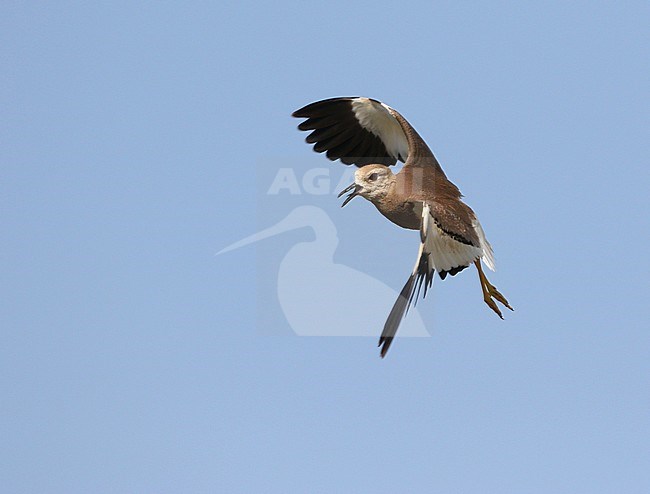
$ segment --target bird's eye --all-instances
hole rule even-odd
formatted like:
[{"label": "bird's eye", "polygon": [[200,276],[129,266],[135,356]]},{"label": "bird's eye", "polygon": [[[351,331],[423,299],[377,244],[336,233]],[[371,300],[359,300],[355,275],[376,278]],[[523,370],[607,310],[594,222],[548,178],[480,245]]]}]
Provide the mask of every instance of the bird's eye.
[{"label": "bird's eye", "polygon": [[369,175],[368,178],[369,181],[373,181],[377,180],[378,176],[378,172],[377,174],[376,172]]}]

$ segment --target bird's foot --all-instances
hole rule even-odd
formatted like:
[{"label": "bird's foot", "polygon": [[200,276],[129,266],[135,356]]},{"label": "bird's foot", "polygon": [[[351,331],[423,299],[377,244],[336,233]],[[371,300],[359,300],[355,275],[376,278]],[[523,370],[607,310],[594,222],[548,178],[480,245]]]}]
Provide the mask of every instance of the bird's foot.
[{"label": "bird's foot", "polygon": [[503,320],[503,316],[499,308],[493,299],[494,299],[512,311],[514,310],[511,306],[507,300],[497,289],[497,288],[486,280],[485,288],[484,293],[484,300],[487,305]]},{"label": "bird's foot", "polygon": [[494,299],[512,311],[513,309],[505,297],[498,291],[496,287],[489,282],[483,271],[479,260],[477,259],[474,264],[477,268],[485,303],[503,320],[503,316]]}]

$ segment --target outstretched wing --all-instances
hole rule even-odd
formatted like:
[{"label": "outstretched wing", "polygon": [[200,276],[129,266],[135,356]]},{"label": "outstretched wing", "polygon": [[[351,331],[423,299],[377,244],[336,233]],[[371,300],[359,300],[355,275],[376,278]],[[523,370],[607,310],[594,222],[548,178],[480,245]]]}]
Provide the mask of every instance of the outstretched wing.
[{"label": "outstretched wing", "polygon": [[[460,206],[455,207],[438,203],[422,202],[422,218],[420,232],[421,240],[415,265],[411,275],[404,286],[387,319],[379,341],[381,358],[385,356],[393,340],[401,322],[412,303],[416,302],[424,285],[423,298],[432,284],[436,271],[442,280],[449,274],[453,276],[467,267],[477,259],[482,257],[488,266],[493,270],[494,262],[491,249],[476,218],[470,208],[459,201]],[[470,215],[467,219],[463,215]]]},{"label": "outstretched wing", "polygon": [[314,150],[319,153],[326,152],[326,156],[333,161],[339,159],[346,164],[353,164],[360,167],[371,163],[375,164],[394,165],[398,160],[403,162],[407,160],[409,153],[409,142],[401,125],[395,117],[391,108],[376,100],[363,97],[342,97],[328,99],[312,103],[294,112],[291,116],[308,119],[298,125],[299,130],[312,131],[306,138],[306,142],[314,145]]}]

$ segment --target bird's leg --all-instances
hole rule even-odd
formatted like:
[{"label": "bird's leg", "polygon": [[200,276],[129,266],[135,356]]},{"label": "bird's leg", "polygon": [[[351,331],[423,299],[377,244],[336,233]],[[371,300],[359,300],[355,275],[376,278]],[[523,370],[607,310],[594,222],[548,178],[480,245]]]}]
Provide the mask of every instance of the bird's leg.
[{"label": "bird's leg", "polygon": [[477,259],[474,263],[477,268],[485,303],[503,320],[503,317],[501,312],[493,299],[495,299],[509,309],[514,310],[503,295],[498,291],[496,287],[489,282],[483,271],[480,263],[480,259]]}]

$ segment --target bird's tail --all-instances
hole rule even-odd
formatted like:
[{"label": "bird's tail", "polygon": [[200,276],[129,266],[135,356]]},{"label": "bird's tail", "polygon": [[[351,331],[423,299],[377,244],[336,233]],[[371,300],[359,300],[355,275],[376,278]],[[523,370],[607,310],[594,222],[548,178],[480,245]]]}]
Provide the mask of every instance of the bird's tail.
[{"label": "bird's tail", "polygon": [[415,283],[417,278],[417,274],[412,274],[407,281],[400,293],[387,319],[380,337],[378,346],[381,346],[380,357],[384,358],[388,350],[403,318],[407,311],[415,288]]}]

